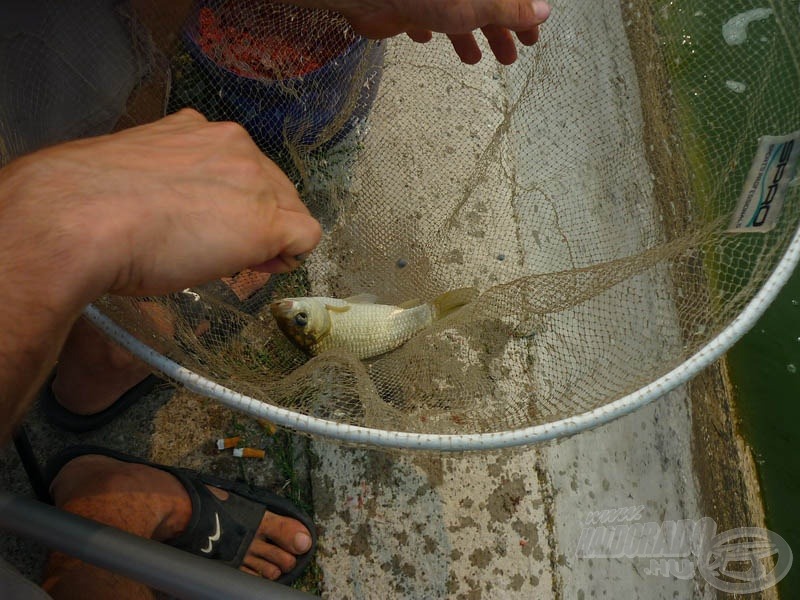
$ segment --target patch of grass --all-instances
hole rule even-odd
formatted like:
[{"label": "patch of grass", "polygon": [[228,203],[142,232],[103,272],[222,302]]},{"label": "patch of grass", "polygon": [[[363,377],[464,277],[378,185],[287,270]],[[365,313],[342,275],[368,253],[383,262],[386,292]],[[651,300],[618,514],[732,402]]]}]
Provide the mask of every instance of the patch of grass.
[{"label": "patch of grass", "polygon": [[[297,460],[300,456],[309,454],[307,439],[284,430],[278,430],[270,436],[271,444],[268,449],[276,466],[286,482],[284,486],[283,495],[290,499],[294,504],[313,517],[313,510],[312,491],[306,472],[301,476],[297,468]],[[322,570],[314,559],[301,578],[292,587],[317,595],[321,594]]]},{"label": "patch of grass", "polygon": [[[236,413],[231,413],[230,422],[226,430],[226,437],[241,436],[239,447],[263,448],[267,453],[267,462],[276,472],[281,483],[274,492],[286,498],[313,518],[314,513],[312,492],[308,474],[308,465],[303,463],[307,461],[310,454],[307,438],[275,427],[270,424]],[[313,560],[303,575],[292,587],[318,595],[321,593],[322,570]],[[246,466],[246,458],[237,462],[239,477],[243,480],[249,482]]]},{"label": "patch of grass", "polygon": [[[306,465],[302,473],[297,468],[297,462],[300,456],[309,456],[308,439],[285,430],[279,429],[269,436],[272,443],[268,450],[272,457],[279,472],[286,482],[282,493],[301,509],[310,515],[314,515],[314,509],[310,483]],[[292,586],[302,591],[317,595],[322,594],[322,581],[323,573],[315,558],[308,567],[302,577]]]},{"label": "patch of grass", "polygon": [[283,430],[277,430],[271,437],[271,444],[269,451],[280,473],[285,480],[286,496],[305,511],[309,513],[314,512],[311,500],[311,491],[307,479],[301,479],[296,468],[296,461],[298,454],[305,451],[307,440]]}]

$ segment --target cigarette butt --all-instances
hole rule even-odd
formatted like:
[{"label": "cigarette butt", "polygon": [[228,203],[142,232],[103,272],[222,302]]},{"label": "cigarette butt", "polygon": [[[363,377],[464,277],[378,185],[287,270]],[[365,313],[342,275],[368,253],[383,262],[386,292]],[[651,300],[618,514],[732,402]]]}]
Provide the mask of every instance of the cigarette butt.
[{"label": "cigarette butt", "polygon": [[270,435],[274,435],[278,428],[271,422],[265,419],[257,419],[258,422],[263,429]]},{"label": "cigarette butt", "polygon": [[235,436],[237,437],[223,438],[218,439],[216,443],[218,450],[222,450],[231,448],[235,448],[238,444],[241,438],[240,436]]},{"label": "cigarette butt", "polygon": [[254,448],[235,448],[233,451],[233,456],[241,458],[250,458],[265,459],[265,450]]}]

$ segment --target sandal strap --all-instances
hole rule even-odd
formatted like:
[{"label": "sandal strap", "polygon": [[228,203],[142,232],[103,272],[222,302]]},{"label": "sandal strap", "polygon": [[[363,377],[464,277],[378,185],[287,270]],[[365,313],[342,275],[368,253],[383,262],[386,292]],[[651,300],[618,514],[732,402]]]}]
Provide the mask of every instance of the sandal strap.
[{"label": "sandal strap", "polygon": [[[295,567],[277,579],[277,583],[290,584],[299,577],[311,561],[317,547],[317,533],[310,517],[288,500],[260,487],[255,487],[239,481],[232,481],[184,468],[156,464],[141,458],[106,448],[90,445],[69,447],[50,459],[46,472],[48,489],[55,477],[66,464],[78,456],[96,454],[110,457],[125,462],[141,464],[165,471],[177,478],[189,495],[192,505],[192,515],[189,523],[183,533],[165,543],[198,555],[218,560],[235,568],[241,565],[266,511],[289,517],[302,522],[311,535],[312,546],[305,554],[298,556]],[[225,500],[220,500],[208,489],[207,485],[227,491],[229,497]]]},{"label": "sandal strap", "polygon": [[248,549],[257,531],[265,512],[264,507],[232,493],[228,493],[228,497],[224,502],[208,489],[202,477],[182,469],[176,469],[171,473],[178,478],[189,494],[192,504],[192,517],[185,531],[177,537],[164,543],[198,555],[218,560],[233,567],[241,566]]}]

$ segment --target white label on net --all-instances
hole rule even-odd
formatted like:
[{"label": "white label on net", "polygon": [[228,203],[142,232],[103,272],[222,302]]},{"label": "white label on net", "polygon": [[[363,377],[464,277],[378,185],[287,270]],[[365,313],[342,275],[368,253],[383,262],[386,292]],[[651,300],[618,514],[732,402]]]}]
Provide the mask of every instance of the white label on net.
[{"label": "white label on net", "polygon": [[783,205],[788,186],[794,175],[800,155],[800,131],[784,136],[765,136],[760,138],[757,152],[753,161],[735,212],[728,229],[729,232],[767,232],[774,228]]}]

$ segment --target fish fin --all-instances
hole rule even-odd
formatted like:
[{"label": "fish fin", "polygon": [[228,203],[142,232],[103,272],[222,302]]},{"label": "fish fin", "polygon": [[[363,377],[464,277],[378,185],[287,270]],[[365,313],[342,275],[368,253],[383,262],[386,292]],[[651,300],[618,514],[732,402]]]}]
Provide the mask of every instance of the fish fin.
[{"label": "fish fin", "polygon": [[473,287],[468,287],[449,291],[439,296],[431,302],[434,315],[434,320],[440,319],[450,314],[456,310],[470,303],[479,295],[479,291]]},{"label": "fish fin", "polygon": [[377,300],[377,296],[373,294],[365,293],[355,295],[344,299],[344,301],[354,304],[374,304]]},{"label": "fish fin", "polygon": [[325,304],[325,308],[329,311],[339,313],[343,313],[348,311],[352,308],[351,307],[346,305],[342,306],[338,306],[329,304]]},{"label": "fish fin", "polygon": [[423,304],[423,301],[419,299],[412,299],[402,303],[398,305],[398,308],[405,309],[409,309],[414,308]]}]

